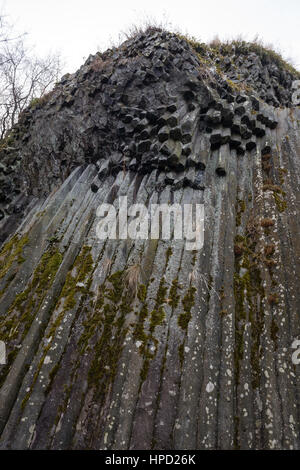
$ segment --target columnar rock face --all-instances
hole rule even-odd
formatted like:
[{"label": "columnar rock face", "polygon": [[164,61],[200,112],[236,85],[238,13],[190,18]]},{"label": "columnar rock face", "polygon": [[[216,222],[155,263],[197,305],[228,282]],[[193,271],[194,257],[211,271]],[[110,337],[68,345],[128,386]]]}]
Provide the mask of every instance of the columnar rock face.
[{"label": "columnar rock face", "polygon": [[[7,363],[0,366],[0,448],[29,449],[299,449],[299,367],[296,350],[300,334],[299,316],[300,308],[300,109],[293,102],[294,84],[299,75],[274,57],[245,45],[211,49],[166,32],[151,30],[124,43],[120,48],[90,57],[76,74],[64,76],[52,93],[25,111],[0,150],[0,234],[2,244],[0,274],[0,340],[5,343]],[[205,204],[204,246],[201,250],[187,251],[184,240],[138,239],[100,240],[97,236],[97,209],[104,201],[118,207],[119,196],[127,196],[128,204],[189,203]]]}]

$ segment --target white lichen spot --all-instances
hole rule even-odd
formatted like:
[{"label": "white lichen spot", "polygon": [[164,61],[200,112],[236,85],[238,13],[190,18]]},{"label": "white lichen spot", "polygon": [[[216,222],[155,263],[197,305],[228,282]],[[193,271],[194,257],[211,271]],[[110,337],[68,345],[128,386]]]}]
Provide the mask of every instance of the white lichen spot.
[{"label": "white lichen spot", "polygon": [[212,382],[208,382],[207,386],[206,387],[206,391],[207,393],[211,393],[214,389],[214,384]]}]

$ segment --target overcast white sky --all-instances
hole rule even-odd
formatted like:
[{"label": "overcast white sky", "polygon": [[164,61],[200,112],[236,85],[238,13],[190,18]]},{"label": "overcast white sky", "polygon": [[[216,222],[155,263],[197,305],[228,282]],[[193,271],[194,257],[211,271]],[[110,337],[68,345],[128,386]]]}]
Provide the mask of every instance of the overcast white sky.
[{"label": "overcast white sky", "polygon": [[299,45],[300,27],[300,0],[180,0],[139,0],[49,0],[0,0],[1,9],[9,16],[10,21],[17,23],[18,31],[27,31],[30,40],[40,54],[59,50],[65,61],[65,72],[74,72],[89,54],[109,47],[112,42],[117,42],[121,31],[125,30],[134,23],[139,24],[147,17],[160,21],[166,21],[182,31],[206,41],[217,35],[222,39],[235,37],[241,34],[248,40],[258,34],[266,43],[270,43],[279,48],[285,57],[291,57],[296,67],[300,70],[300,49]]}]

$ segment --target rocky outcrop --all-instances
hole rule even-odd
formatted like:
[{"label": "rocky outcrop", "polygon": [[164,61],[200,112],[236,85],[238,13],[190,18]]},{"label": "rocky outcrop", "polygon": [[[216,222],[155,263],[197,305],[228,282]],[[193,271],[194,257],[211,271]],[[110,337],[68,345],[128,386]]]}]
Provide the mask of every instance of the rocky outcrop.
[{"label": "rocky outcrop", "polygon": [[[300,112],[292,100],[297,73],[274,57],[245,45],[211,49],[166,32],[151,30],[124,43],[120,48],[91,56],[77,73],[63,77],[52,93],[26,110],[2,147],[0,165],[0,231],[3,243],[0,255],[0,339],[6,343],[8,362],[0,367],[0,431],[2,448],[65,449],[118,449],[273,448],[282,449],[299,448],[299,366],[292,361],[293,345],[300,335],[298,286],[300,278],[299,198]],[[203,203],[205,208],[205,237],[203,250],[186,251],[183,240],[99,240],[96,234],[98,205],[106,201],[117,206],[119,196],[127,195],[128,203]]]}]

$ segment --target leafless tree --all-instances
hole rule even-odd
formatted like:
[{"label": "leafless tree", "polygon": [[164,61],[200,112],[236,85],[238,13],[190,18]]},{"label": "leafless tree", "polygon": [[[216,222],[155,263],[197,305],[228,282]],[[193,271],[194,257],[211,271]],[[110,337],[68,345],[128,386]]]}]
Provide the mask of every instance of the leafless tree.
[{"label": "leafless tree", "polygon": [[31,103],[33,99],[39,98],[50,90],[59,77],[61,69],[61,61],[59,54],[50,54],[42,58],[36,57],[32,49],[27,46],[26,35],[18,35],[14,34],[13,30],[6,22],[3,16],[0,19],[0,139],[4,138],[11,127],[17,122],[19,114]]}]

